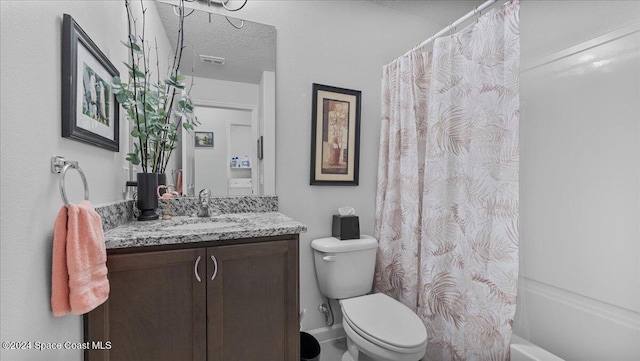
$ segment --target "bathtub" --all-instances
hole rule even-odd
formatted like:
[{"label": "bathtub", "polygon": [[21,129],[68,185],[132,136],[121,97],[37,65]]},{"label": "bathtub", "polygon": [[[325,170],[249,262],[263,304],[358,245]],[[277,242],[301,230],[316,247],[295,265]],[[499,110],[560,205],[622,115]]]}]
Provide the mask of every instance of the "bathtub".
[{"label": "bathtub", "polygon": [[549,352],[514,334],[511,339],[510,352],[510,361],[564,361],[564,360]]}]

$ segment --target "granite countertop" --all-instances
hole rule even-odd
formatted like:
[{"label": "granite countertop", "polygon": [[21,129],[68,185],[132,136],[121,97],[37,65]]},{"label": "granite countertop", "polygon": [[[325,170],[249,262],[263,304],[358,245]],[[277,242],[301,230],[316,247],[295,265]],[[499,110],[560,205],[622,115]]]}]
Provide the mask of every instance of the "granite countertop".
[{"label": "granite countertop", "polygon": [[143,222],[135,221],[123,224],[105,232],[106,248],[111,249],[191,243],[224,240],[297,234],[307,230],[307,226],[278,212],[252,212],[250,213],[229,213],[206,218],[183,216],[175,216],[168,220],[147,221]]}]

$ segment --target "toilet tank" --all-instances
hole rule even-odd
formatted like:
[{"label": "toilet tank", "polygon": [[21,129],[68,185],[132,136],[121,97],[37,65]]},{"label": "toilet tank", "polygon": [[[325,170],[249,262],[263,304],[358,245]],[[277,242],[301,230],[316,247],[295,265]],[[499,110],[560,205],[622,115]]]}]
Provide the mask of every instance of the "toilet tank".
[{"label": "toilet tank", "polygon": [[362,235],[360,239],[342,240],[332,237],[312,240],[311,246],[314,251],[314,258],[316,273],[320,289],[324,296],[334,299],[343,299],[367,294],[371,291],[374,277],[376,254],[378,244],[376,239],[370,236]]}]

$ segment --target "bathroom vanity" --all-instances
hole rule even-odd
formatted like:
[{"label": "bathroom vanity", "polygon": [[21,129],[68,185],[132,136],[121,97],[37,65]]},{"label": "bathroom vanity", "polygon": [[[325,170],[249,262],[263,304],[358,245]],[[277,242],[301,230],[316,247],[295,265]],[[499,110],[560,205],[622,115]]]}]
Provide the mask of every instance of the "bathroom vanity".
[{"label": "bathroom vanity", "polygon": [[207,218],[183,216],[164,221],[126,223],[106,232],[109,278],[111,290],[108,301],[84,317],[85,342],[102,343],[103,349],[92,347],[85,352],[85,360],[117,361],[152,360],[217,360],[299,360],[299,300],[298,233],[306,231],[305,226],[277,212],[229,213]]}]

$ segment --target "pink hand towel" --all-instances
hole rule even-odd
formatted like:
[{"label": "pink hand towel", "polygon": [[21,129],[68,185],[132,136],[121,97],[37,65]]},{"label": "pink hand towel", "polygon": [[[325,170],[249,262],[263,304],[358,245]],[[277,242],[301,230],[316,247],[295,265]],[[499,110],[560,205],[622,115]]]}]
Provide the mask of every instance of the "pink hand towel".
[{"label": "pink hand towel", "polygon": [[105,240],[103,231],[101,218],[95,211],[90,202],[82,201],[79,205],[70,204],[68,208],[62,207],[56,219],[54,230],[52,265],[52,290],[51,303],[54,316],[59,317],[71,312],[75,314],[82,314],[87,313],[106,301],[109,293],[109,283],[107,277]]}]

